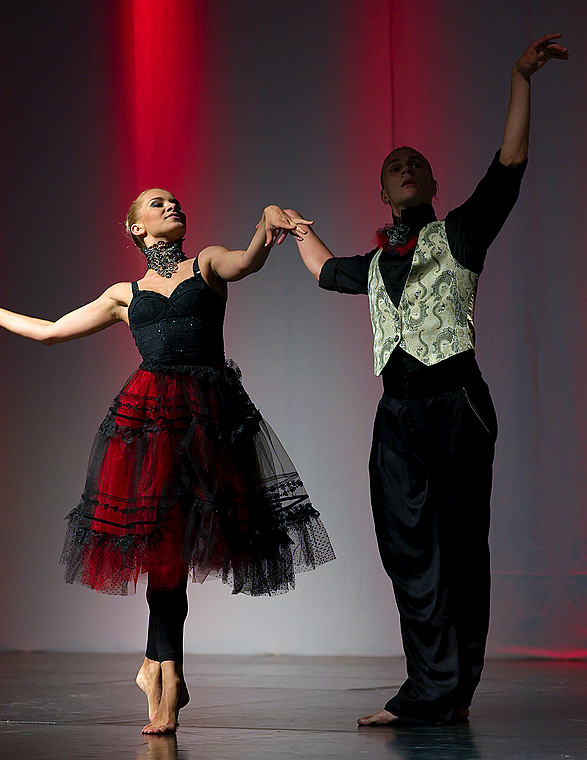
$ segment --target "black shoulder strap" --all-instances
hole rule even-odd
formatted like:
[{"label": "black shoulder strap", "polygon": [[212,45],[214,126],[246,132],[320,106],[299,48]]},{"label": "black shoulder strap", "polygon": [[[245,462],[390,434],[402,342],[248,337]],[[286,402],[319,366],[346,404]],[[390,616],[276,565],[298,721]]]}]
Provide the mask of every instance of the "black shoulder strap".
[{"label": "black shoulder strap", "polygon": [[132,288],[132,292],[134,296],[139,290],[138,286],[137,281],[133,281],[131,284]]}]

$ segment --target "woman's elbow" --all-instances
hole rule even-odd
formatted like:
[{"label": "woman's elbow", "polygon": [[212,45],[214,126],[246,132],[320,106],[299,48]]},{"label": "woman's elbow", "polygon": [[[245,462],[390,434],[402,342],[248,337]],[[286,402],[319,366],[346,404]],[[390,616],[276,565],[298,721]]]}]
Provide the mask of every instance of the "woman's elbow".
[{"label": "woman's elbow", "polygon": [[65,341],[67,338],[59,334],[54,324],[46,326],[37,336],[33,336],[35,340],[46,346],[51,346]]},{"label": "woman's elbow", "polygon": [[235,268],[231,274],[227,281],[237,281],[241,280],[250,275],[259,272],[262,268],[265,262],[264,261],[260,262],[255,262],[241,265]]}]

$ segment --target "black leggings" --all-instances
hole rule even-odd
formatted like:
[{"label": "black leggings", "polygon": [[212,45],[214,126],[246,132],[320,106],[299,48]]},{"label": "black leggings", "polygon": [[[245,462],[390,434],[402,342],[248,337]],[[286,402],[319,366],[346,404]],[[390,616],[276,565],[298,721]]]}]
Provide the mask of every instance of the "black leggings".
[{"label": "black leggings", "polygon": [[184,582],[172,589],[153,588],[149,582],[146,594],[149,612],[148,636],[146,650],[146,658],[160,662],[171,660],[183,664],[183,630],[188,611],[187,590],[187,578]]}]

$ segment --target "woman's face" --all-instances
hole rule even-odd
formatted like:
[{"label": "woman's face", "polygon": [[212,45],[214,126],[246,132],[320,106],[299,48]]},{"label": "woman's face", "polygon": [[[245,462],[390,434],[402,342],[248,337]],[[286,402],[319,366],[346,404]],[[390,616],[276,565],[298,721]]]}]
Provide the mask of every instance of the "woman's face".
[{"label": "woman's face", "polygon": [[178,200],[172,194],[165,190],[156,187],[145,192],[140,209],[140,220],[130,228],[132,233],[143,238],[146,246],[148,247],[159,241],[165,241],[174,242],[184,237],[186,232],[186,217]]}]

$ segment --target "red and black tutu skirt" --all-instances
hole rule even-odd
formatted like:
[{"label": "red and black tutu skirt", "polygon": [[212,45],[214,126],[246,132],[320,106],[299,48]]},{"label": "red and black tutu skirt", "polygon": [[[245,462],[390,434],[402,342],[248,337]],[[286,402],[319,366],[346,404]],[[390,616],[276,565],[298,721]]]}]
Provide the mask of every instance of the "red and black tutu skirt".
[{"label": "red and black tutu skirt", "polygon": [[97,434],[91,452],[85,488],[79,505],[68,515],[68,529],[61,558],[67,582],[77,582],[109,594],[125,594],[134,590],[139,576],[147,574],[162,587],[175,587],[188,573],[197,582],[215,576],[232,585],[234,594],[271,595],[294,588],[296,572],[306,571],[334,558],[330,541],[294,467],[278,439],[246,394],[236,366],[155,368],[140,366],[113,402]]}]

